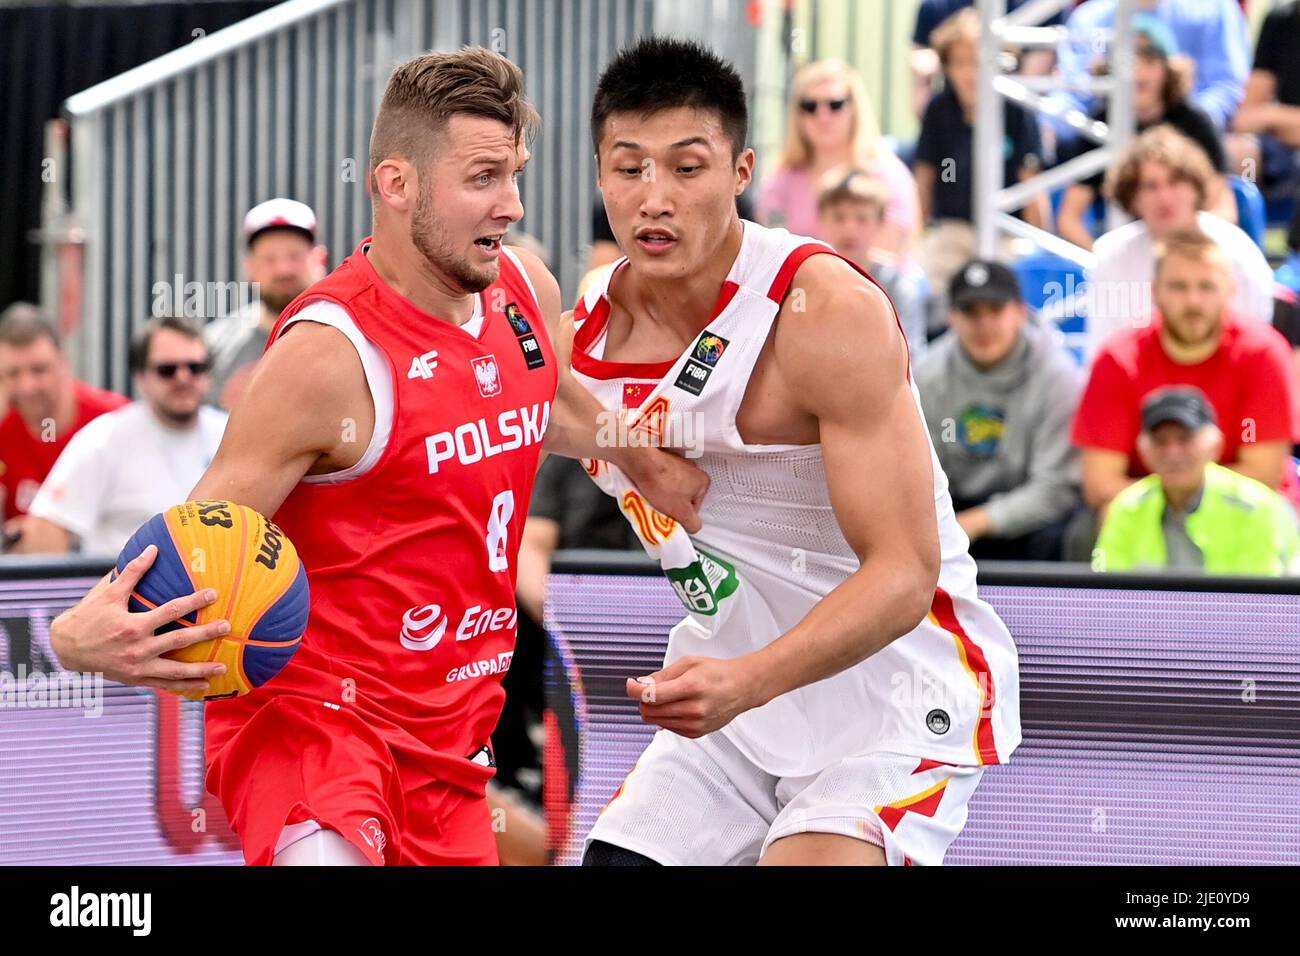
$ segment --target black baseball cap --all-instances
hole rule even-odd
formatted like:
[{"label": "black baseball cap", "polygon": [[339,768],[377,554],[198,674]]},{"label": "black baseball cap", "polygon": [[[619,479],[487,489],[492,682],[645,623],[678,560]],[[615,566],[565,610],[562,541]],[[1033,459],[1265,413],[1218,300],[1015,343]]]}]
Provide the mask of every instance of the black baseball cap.
[{"label": "black baseball cap", "polygon": [[977,303],[988,303],[999,306],[1011,302],[1024,302],[1016,274],[1004,265],[995,261],[976,259],[967,263],[954,276],[949,285],[949,302],[952,309],[963,310]]},{"label": "black baseball cap", "polygon": [[1169,386],[1151,393],[1143,402],[1141,412],[1142,429],[1148,433],[1165,422],[1175,422],[1193,431],[1216,422],[1215,411],[1202,391],[1192,386]]}]

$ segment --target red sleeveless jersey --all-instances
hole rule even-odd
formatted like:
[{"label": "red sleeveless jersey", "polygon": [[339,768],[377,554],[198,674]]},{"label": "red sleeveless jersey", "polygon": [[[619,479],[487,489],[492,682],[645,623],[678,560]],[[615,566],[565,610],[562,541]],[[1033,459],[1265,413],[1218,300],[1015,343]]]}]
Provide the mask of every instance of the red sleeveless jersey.
[{"label": "red sleeveless jersey", "polygon": [[499,279],[482,293],[484,320],[479,336],[422,312],[382,281],[364,254],[369,238],[336,271],[304,292],[284,311],[267,344],[271,349],[288,319],[312,301],[327,300],[341,306],[390,361],[394,390],[392,429],[384,453],[368,472],[336,484],[299,483],[273,518],[297,548],[308,573],[312,602],[309,626],[299,650],[280,674],[251,695],[206,706],[209,760],[257,709],[279,694],[317,698],[323,707],[354,709],[398,753],[434,778],[481,793],[491,770],[466,758],[486,744],[497,722],[504,697],[501,681],[510,663],[516,639],[516,556],[557,382],[556,361],[532,287],[508,254],[501,255]]}]

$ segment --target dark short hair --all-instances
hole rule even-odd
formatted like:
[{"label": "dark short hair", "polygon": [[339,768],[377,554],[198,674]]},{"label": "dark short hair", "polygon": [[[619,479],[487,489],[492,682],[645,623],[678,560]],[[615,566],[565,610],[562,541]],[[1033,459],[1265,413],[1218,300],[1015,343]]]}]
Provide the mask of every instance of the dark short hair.
[{"label": "dark short hair", "polygon": [[0,343],[16,348],[23,348],[43,338],[49,339],[57,350],[62,350],[61,336],[52,322],[36,305],[22,301],[13,303],[0,312]]},{"label": "dark short hair", "polygon": [[608,117],[616,113],[630,113],[647,116],[660,111],[681,107],[712,111],[718,114],[724,131],[731,142],[733,160],[746,147],[748,132],[748,109],[743,81],[733,65],[698,42],[651,35],[643,38],[619,52],[604,70],[598,82],[591,113],[591,132],[594,149],[598,151]]},{"label": "dark short hair", "polygon": [[129,358],[131,373],[143,372],[147,363],[153,338],[160,331],[166,329],[192,339],[203,341],[203,337],[199,327],[188,319],[182,317],[167,316],[150,320],[132,341]]}]

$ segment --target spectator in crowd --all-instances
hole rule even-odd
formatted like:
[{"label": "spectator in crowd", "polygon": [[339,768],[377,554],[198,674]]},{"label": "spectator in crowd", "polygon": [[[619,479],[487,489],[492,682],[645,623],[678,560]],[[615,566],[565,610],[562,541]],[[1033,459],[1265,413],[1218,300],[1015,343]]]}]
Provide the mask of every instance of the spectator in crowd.
[{"label": "spectator in crowd", "polygon": [[1297,205],[1287,236],[1288,256],[1275,273],[1275,278],[1277,282],[1296,293],[1300,293],[1300,204]]},{"label": "spectator in crowd", "polygon": [[[978,11],[969,7],[959,11],[935,29],[930,39],[938,54],[945,78],[944,89],[934,96],[925,110],[918,141],[915,168],[923,221],[929,225],[922,247],[921,262],[933,287],[944,288],[960,266],[975,254],[976,243],[973,223],[973,128],[981,26]],[[1035,174],[1042,165],[1039,132],[1032,114],[1018,105],[1005,101],[1004,185],[1012,185]],[[1047,229],[1049,216],[1046,195],[1036,195],[1020,213],[1033,226]]]},{"label": "spectator in crowd", "polygon": [[1100,236],[1095,245],[1096,262],[1091,273],[1087,306],[1087,352],[1092,356],[1112,331],[1145,321],[1151,312],[1150,300],[1157,242],[1175,231],[1198,230],[1222,247],[1232,270],[1232,308],[1241,317],[1271,323],[1273,316],[1273,273],[1261,250],[1241,228],[1203,210],[1215,175],[1201,148],[1171,127],[1162,125],[1143,132],[1107,176],[1106,193],[1136,220]]},{"label": "spectator in crowd", "polygon": [[[1219,131],[1204,111],[1186,100],[1187,75],[1190,67],[1178,53],[1172,31],[1152,13],[1139,12],[1134,17],[1135,52],[1133,105],[1138,132],[1166,123],[1199,145],[1216,174],[1212,179],[1207,198],[1207,209],[1230,222],[1237,222],[1235,199],[1226,181],[1228,162]],[[1069,186],[1064,194],[1057,218],[1057,230],[1060,236],[1088,249],[1093,248],[1093,234],[1084,222],[1102,187],[1104,174],[1100,172],[1090,178]],[[1065,162],[1095,147],[1079,137],[1058,150],[1058,162]],[[1096,107],[1093,112],[1094,119],[1105,119],[1105,107]]]},{"label": "spectator in crowd", "polygon": [[824,178],[818,200],[820,231],[830,245],[865,271],[883,288],[897,311],[908,345],[911,360],[915,363],[926,351],[926,279],[918,265],[907,260],[900,261],[877,245],[889,199],[888,190],[883,182],[860,171],[830,171]]},{"label": "spectator in crowd", "polygon": [[914,375],[934,447],[947,477],[957,519],[971,540],[971,554],[977,558],[1016,560],[1059,560],[1066,523],[1078,503],[1078,458],[1069,441],[1069,427],[1081,387],[1075,363],[1054,341],[1050,331],[1030,322],[1015,274],[1000,262],[973,260],[957,272],[949,289],[950,327],[915,368]]},{"label": "spectator in crowd", "polygon": [[[1151,12],[1169,27],[1178,48],[1196,64],[1192,101],[1212,119],[1219,131],[1226,131],[1241,100],[1249,65],[1249,40],[1246,20],[1237,0],[1138,0],[1139,9]],[[1074,9],[1067,20],[1067,36],[1058,44],[1057,57],[1065,88],[1055,92],[1051,98],[1061,109],[1076,109],[1086,113],[1096,106],[1097,98],[1074,90],[1091,76],[1104,71],[1108,62],[1107,32],[1113,29],[1117,0],[1087,0]],[[1077,134],[1062,123],[1052,123],[1063,139]]]},{"label": "spectator in crowd", "polygon": [[1073,426],[1072,441],[1080,447],[1084,498],[1092,509],[1101,510],[1146,471],[1137,446],[1142,402],[1153,390],[1170,385],[1196,386],[1207,396],[1224,435],[1218,463],[1280,490],[1294,502],[1296,498],[1296,476],[1289,457],[1292,443],[1300,434],[1296,379],[1287,342],[1272,326],[1233,313],[1229,253],[1202,232],[1178,231],[1167,234],[1160,244],[1155,280],[1156,311],[1147,323],[1115,332],[1097,353]]},{"label": "spectator in crowd", "polygon": [[1247,80],[1244,99],[1233,121],[1234,134],[1228,143],[1237,168],[1245,173],[1253,170],[1261,188],[1268,194],[1291,194],[1300,188],[1300,0],[1294,0],[1269,12],[1262,25],[1258,37],[1253,68]]},{"label": "spectator in crowd", "polygon": [[254,364],[265,350],[271,332],[283,309],[305,289],[326,274],[326,249],[316,244],[317,221],[312,208],[291,199],[275,198],[253,207],[245,216],[243,230],[246,246],[245,271],[249,281],[258,285],[260,292],[258,299],[243,306],[234,314],[214,321],[205,328],[204,336],[212,355],[213,368],[214,402],[223,408],[230,410],[245,385]]},{"label": "spectator in crowd", "polygon": [[54,465],[32,503],[27,529],[17,548],[25,552],[64,553],[79,545],[81,552],[115,555],[139,526],[155,514],[186,500],[217,451],[225,425],[227,414],[203,403],[211,383],[208,351],[198,329],[186,319],[169,317],[151,321],[131,345],[131,363],[136,391],[143,399],[97,418],[74,436]]},{"label": "spectator in crowd", "polygon": [[1152,393],[1142,405],[1138,453],[1151,474],[1120,491],[1108,509],[1092,560],[1095,571],[1167,569],[1223,574],[1274,576],[1300,572],[1300,540],[1294,511],[1280,495],[1264,484],[1216,463],[1224,440],[1205,394],[1193,387],[1168,387]]},{"label": "spectator in crowd", "polygon": [[818,184],[830,169],[858,168],[886,182],[890,198],[883,227],[877,241],[878,247],[902,259],[910,254],[920,226],[917,190],[912,174],[881,137],[873,110],[858,72],[839,60],[821,60],[803,66],[794,77],[785,144],[775,171],[762,184],[757,213],[760,223],[784,228],[796,234],[820,238],[817,204]]},{"label": "spectator in crowd", "polygon": [[[922,0],[918,5],[912,40],[914,45],[910,61],[913,79],[913,107],[917,117],[921,117],[932,92],[932,85],[939,72],[939,60],[931,45],[930,37],[935,28],[961,9],[973,6],[973,0]],[[1019,59],[1019,71],[1031,75],[1044,75],[1049,73],[1055,61],[1054,51],[1036,49],[1022,52]],[[1038,23],[1044,26],[1056,26],[1065,24],[1064,12],[1058,11]],[[1009,0],[1007,8],[1010,13],[1023,5],[1028,0]]]},{"label": "spectator in crowd", "polygon": [[97,417],[128,403],[125,397],[93,387],[73,377],[57,331],[33,304],[15,303],[0,313],[0,386],[8,396],[9,408],[0,423],[0,486],[3,490],[4,535],[7,545],[19,540],[25,534],[27,512],[42,482],[73,435]]}]

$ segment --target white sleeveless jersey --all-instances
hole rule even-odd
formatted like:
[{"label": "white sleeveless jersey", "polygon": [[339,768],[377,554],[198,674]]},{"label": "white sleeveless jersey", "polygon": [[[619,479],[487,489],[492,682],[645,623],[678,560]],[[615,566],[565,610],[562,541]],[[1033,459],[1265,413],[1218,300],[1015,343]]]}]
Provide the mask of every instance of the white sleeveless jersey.
[{"label": "white sleeveless jersey", "polygon": [[[794,627],[818,601],[860,567],[832,512],[820,445],[747,445],[735,423],[750,375],[799,265],[811,254],[834,252],[819,242],[745,221],[742,248],[724,284],[712,320],[678,359],[662,363],[617,363],[602,360],[609,313],[608,286],[622,259],[599,276],[575,309],[574,375],[608,411],[617,412],[632,432],[602,438],[625,441],[640,428],[665,444],[703,449],[697,463],[712,479],[701,510],[703,529],[693,536],[646,504],[625,476],[608,462],[583,462],[598,485],[616,498],[650,555],[658,559],[689,614],[670,634],[665,664],[687,656],[733,658],[759,649]],[[968,540],[955,519],[946,479],[931,445],[942,566],[930,613],[920,625],[859,664],[740,715],[720,731],[766,772],[782,776],[814,774],[842,758],[867,751],[897,752],[963,766],[1005,762],[1020,740],[1017,654],[1012,638],[994,611],[976,596],[975,563],[968,553]],[[869,466],[862,475],[862,495],[873,494]]]}]

